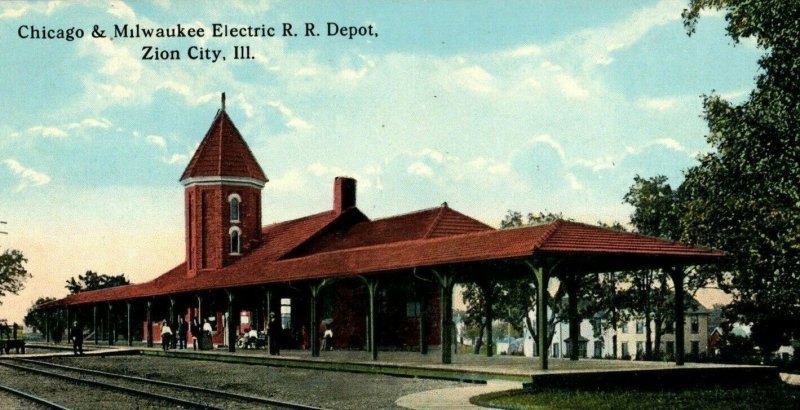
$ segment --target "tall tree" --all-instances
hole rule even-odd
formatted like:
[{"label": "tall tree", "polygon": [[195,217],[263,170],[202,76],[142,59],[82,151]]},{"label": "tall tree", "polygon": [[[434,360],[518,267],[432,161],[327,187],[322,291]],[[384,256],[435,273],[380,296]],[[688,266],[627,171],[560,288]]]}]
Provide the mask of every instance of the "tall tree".
[{"label": "tall tree", "polygon": [[23,320],[24,324],[35,331],[33,332],[45,330],[45,317],[46,313],[37,309],[37,307],[49,302],[57,300],[57,298],[51,297],[40,297],[32,304]]},{"label": "tall tree", "polygon": [[701,158],[699,164],[687,171],[682,188],[687,198],[685,213],[681,219],[685,240],[722,249],[731,255],[731,265],[714,270],[722,287],[732,292],[734,309],[741,319],[752,324],[752,337],[766,355],[791,337],[800,337],[800,232],[800,93],[800,14],[800,2],[793,0],[746,1],[742,0],[691,0],[683,15],[688,34],[692,34],[703,9],[725,10],[728,35],[736,42],[751,37],[763,52],[756,78],[756,87],[745,102],[734,104],[713,93],[704,97],[704,116],[709,128],[707,140],[714,150]]},{"label": "tall tree", "polygon": [[24,283],[31,275],[26,269],[24,265],[27,260],[20,251],[12,249],[6,249],[0,257],[0,306],[2,303],[2,297],[8,294],[16,294],[24,288]]},{"label": "tall tree", "polygon": [[129,284],[129,280],[123,274],[112,276],[101,274],[89,270],[83,275],[79,275],[77,279],[73,277],[66,281],[66,288],[73,294],[85,291],[101,289],[125,285]]},{"label": "tall tree", "polygon": [[[671,240],[678,240],[681,234],[679,221],[680,205],[677,193],[671,187],[666,176],[660,175],[646,179],[636,174],[633,184],[622,200],[635,208],[629,221],[639,234]],[[657,355],[660,349],[661,336],[666,329],[662,326],[672,322],[672,303],[674,299],[670,297],[669,284],[669,275],[662,270],[644,270],[630,273],[634,303],[633,309],[643,316],[645,327],[645,358],[653,358],[653,342],[651,320],[655,326],[655,350]]]}]

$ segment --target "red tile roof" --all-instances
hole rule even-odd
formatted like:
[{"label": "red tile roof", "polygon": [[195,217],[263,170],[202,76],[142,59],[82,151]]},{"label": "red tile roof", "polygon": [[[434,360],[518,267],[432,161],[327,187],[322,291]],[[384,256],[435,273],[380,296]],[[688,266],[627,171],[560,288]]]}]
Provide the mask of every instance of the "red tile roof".
[{"label": "red tile roof", "polygon": [[317,236],[297,252],[293,253],[293,257],[338,250],[404,241],[449,236],[472,232],[492,230],[494,228],[445,206],[415,212],[372,221],[365,219],[357,223],[346,225]]},{"label": "red tile roof", "polygon": [[267,183],[268,180],[249,148],[231,120],[224,110],[219,110],[209,129],[181,177],[180,182],[189,178],[208,177],[235,177],[248,178]]},{"label": "red tile roof", "polygon": [[[358,240],[351,240],[352,247],[317,252],[295,257],[280,257],[315,234],[336,223],[336,217],[327,212],[267,227],[263,230],[272,234],[272,240],[266,237],[262,248],[233,264],[217,271],[202,272],[190,281],[184,277],[185,265],[180,265],[155,280],[141,284],[71,295],[58,303],[75,304],[114,300],[119,300],[232,287],[380,273],[420,267],[433,267],[441,265],[528,258],[538,255],[578,259],[588,257],[595,264],[586,268],[619,270],[646,266],[703,264],[716,261],[725,256],[723,252],[572,222],[558,221],[545,225],[505,230],[484,230],[447,236],[418,238],[357,246]],[[397,217],[402,219],[417,215],[418,221],[431,217],[429,210]],[[393,225],[392,218],[377,221],[375,232],[381,232],[381,224]],[[452,213],[454,220],[462,220],[457,213]],[[268,250],[274,243],[276,250]]]}]

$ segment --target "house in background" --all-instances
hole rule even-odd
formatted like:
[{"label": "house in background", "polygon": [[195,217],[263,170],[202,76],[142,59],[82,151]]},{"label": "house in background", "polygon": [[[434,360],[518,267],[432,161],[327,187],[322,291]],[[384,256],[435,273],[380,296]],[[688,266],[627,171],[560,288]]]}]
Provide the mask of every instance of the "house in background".
[{"label": "house in background", "polygon": [[[612,357],[613,353],[614,329],[603,329],[605,324],[601,318],[583,319],[580,324],[580,336],[577,343],[580,358],[599,358]],[[694,301],[695,308],[687,312],[685,319],[685,338],[684,351],[693,356],[707,353],[709,336],[708,322],[710,310],[704,307],[698,302]],[[645,350],[645,343],[646,339],[644,319],[633,319],[617,328],[617,358],[632,358],[641,357]],[[555,333],[549,349],[549,356],[557,358],[564,358],[569,357],[571,342],[567,323],[557,323]],[[675,353],[675,338],[673,326],[667,326],[666,332],[662,333],[660,351],[671,358]],[[536,350],[533,336],[525,328],[524,343],[524,352],[526,356],[533,357]],[[531,320],[535,319],[535,314],[530,312]],[[651,330],[656,326],[651,320]],[[653,345],[653,351],[658,350]],[[653,343],[655,343],[653,330]]]}]

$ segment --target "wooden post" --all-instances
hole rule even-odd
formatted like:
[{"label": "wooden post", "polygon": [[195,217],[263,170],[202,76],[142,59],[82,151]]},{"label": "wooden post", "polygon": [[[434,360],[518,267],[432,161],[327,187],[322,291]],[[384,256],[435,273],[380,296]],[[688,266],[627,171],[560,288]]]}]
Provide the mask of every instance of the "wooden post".
[{"label": "wooden post", "polygon": [[114,332],[116,327],[114,322],[113,313],[113,306],[110,301],[108,304],[108,313],[107,317],[108,329],[108,345],[111,346],[114,344]]},{"label": "wooden post", "polygon": [[153,346],[153,336],[152,331],[153,327],[152,314],[152,300],[147,300],[146,305],[146,309],[147,331],[147,347],[152,348]]},{"label": "wooden post", "polygon": [[488,280],[483,280],[478,284],[484,297],[485,307],[485,313],[486,319],[485,324],[487,331],[486,336],[487,357],[492,357],[494,352],[493,333],[493,301],[494,297],[493,290],[493,283]]},{"label": "wooden post", "polygon": [[[268,327],[270,314],[272,311],[272,297],[273,293],[271,289],[267,288],[265,292],[265,307],[266,307],[264,315],[264,319],[267,323]],[[266,355],[270,353],[271,340],[270,339],[271,337],[268,332],[265,342],[266,342],[265,351]]]},{"label": "wooden post", "polygon": [[675,361],[676,365],[680,366],[684,365],[685,359],[685,332],[684,283],[684,272],[682,268],[677,267],[669,270],[669,273],[672,279],[675,295],[675,304],[674,308],[675,320]]},{"label": "wooden post", "polygon": [[44,311],[45,327],[45,334],[46,342],[49,344],[51,340],[49,325],[50,312],[51,311],[48,310]]},{"label": "wooden post", "polygon": [[127,319],[127,336],[128,346],[132,346],[133,342],[132,327],[132,321],[131,312],[132,304],[130,301],[126,301]]},{"label": "wooden post", "polygon": [[320,293],[328,281],[326,278],[320,282],[315,284],[313,283],[309,285],[310,293],[310,317],[309,334],[312,357],[319,357],[320,353],[319,339],[319,334],[318,311],[318,298]]},{"label": "wooden post", "polygon": [[418,319],[419,325],[419,333],[420,353],[424,355],[428,354],[428,340],[427,317],[428,310],[427,305],[428,301],[426,289],[418,290],[419,297],[418,297],[420,306]]},{"label": "wooden post", "polygon": [[376,342],[376,295],[378,284],[378,280],[374,278],[361,277],[367,287],[369,298],[369,321],[368,325],[369,343],[369,347],[373,361],[378,359],[378,350]]},{"label": "wooden post", "polygon": [[442,353],[442,364],[452,364],[453,331],[452,314],[452,295],[456,275],[452,272],[445,272],[441,273],[436,270],[432,270],[433,275],[435,276],[440,287],[440,326],[441,338],[440,342]]},{"label": "wooden post", "polygon": [[67,341],[70,342],[71,340],[71,332],[72,324],[70,318],[70,312],[69,307],[65,307],[66,315],[66,327]]},{"label": "wooden post", "polygon": [[169,347],[174,349],[176,345],[177,334],[176,323],[176,316],[175,307],[176,301],[174,296],[170,296],[169,299],[170,306],[169,307],[169,318],[167,322],[173,332],[171,338]]},{"label": "wooden post", "polygon": [[232,353],[236,351],[236,337],[237,335],[236,324],[238,321],[234,319],[234,291],[227,289],[225,291],[227,295],[228,299],[227,314],[228,318],[227,322],[228,342],[228,351]]},{"label": "wooden post", "polygon": [[580,319],[578,316],[578,302],[577,298],[578,288],[577,279],[575,273],[570,271],[566,273],[565,277],[568,296],[569,337],[570,341],[570,360],[575,361],[579,360]]},{"label": "wooden post", "polygon": [[97,345],[99,344],[99,337],[97,323],[97,305],[96,303],[92,305],[93,309],[93,326],[94,340],[94,344]]},{"label": "wooden post", "polygon": [[549,281],[549,273],[546,267],[535,265],[529,262],[527,264],[533,272],[537,283],[536,321],[537,335],[537,349],[539,353],[540,363],[540,370],[548,370],[548,356],[547,325],[547,299],[549,295],[547,289]]}]

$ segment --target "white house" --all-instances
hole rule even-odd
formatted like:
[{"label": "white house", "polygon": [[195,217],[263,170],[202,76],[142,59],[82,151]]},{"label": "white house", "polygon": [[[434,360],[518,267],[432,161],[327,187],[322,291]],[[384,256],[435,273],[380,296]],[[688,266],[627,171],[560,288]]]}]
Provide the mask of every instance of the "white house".
[{"label": "white house", "polygon": [[[603,329],[604,325],[599,317],[591,320],[585,318],[580,324],[580,337],[578,341],[579,358],[601,358],[613,356],[613,329]],[[710,311],[698,303],[698,307],[686,313],[684,330],[685,338],[684,352],[691,355],[705,354],[708,350],[708,322]],[[617,358],[629,357],[636,358],[637,354],[644,354],[646,337],[644,326],[644,319],[634,319],[617,328]],[[558,323],[556,327],[554,337],[548,350],[550,357],[569,358],[569,347],[571,343],[568,323]],[[661,338],[660,351],[672,356],[675,352],[675,337],[673,332],[668,328]],[[526,327],[524,338],[524,352],[526,356],[531,357],[536,356],[536,352],[534,339]],[[535,316],[534,311],[528,314],[533,322]],[[652,342],[655,343],[654,331],[652,335]],[[655,327],[651,320],[651,330]]]}]

